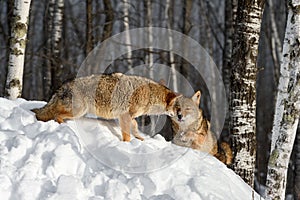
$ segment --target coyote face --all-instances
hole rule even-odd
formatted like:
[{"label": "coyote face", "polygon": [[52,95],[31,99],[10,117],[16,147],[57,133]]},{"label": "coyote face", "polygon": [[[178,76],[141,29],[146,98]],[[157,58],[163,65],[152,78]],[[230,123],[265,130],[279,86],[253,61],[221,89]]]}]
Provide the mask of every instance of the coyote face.
[{"label": "coyote face", "polygon": [[199,90],[192,98],[189,98],[182,96],[177,97],[174,102],[172,107],[172,111],[170,111],[170,115],[173,122],[174,122],[183,129],[185,129],[197,119],[203,114],[199,112],[198,103],[200,99],[201,94]]},{"label": "coyote face", "polygon": [[188,147],[202,151],[207,152],[216,157],[221,161],[228,165],[232,163],[232,152],[230,146],[225,142],[220,143],[220,146],[214,133],[210,129],[210,124],[208,120],[203,117],[202,111],[199,107],[201,94],[199,91],[194,94],[193,98],[179,97],[175,100],[173,108],[175,115],[171,117],[172,123],[172,127],[174,134],[173,143],[181,146]]}]

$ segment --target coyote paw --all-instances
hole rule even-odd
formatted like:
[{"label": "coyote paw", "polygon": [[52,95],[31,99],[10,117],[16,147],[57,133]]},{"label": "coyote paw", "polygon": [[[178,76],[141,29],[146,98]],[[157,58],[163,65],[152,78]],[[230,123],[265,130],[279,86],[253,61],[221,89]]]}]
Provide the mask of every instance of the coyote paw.
[{"label": "coyote paw", "polygon": [[140,139],[138,140],[144,141],[144,138],[140,136],[135,136],[135,138]]},{"label": "coyote paw", "polygon": [[122,133],[124,143],[125,142],[130,142],[130,135],[126,133]]}]

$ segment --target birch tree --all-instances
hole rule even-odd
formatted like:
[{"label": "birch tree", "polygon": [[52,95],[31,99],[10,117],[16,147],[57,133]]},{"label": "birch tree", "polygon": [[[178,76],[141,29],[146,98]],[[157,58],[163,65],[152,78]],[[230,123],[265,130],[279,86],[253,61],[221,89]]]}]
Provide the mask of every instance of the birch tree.
[{"label": "birch tree", "polygon": [[[172,50],[173,48],[173,38],[171,29],[173,12],[173,8],[171,7],[170,0],[167,0],[166,3],[165,13],[165,17],[167,20],[168,35],[169,35],[168,39],[169,49]],[[173,90],[176,92],[178,92],[178,86],[176,73],[175,62],[174,53],[170,51],[169,53],[170,65],[171,71],[171,75],[173,83]]]},{"label": "birch tree", "polygon": [[236,27],[233,46],[231,75],[230,94],[230,132],[232,135],[232,144],[234,155],[233,170],[244,179],[244,181],[252,187],[254,186],[254,176],[256,152],[256,86],[255,88],[257,68],[256,65],[260,28],[264,2],[257,0],[253,1],[243,0],[239,0],[236,21]]},{"label": "birch tree", "polygon": [[61,46],[60,46],[62,38],[63,15],[64,5],[64,0],[49,0],[48,17],[48,21],[46,30],[48,35],[47,46],[47,55],[48,59],[46,62],[47,67],[44,70],[44,97],[48,100],[52,94],[52,92],[58,88],[61,84],[60,78],[62,74],[62,67],[60,61]]},{"label": "birch tree", "polygon": [[300,42],[300,0],[290,0],[288,7],[288,16],[283,48],[281,65],[280,68],[280,74],[277,97],[276,98],[276,108],[274,118],[272,133],[271,152],[268,165],[268,170],[266,186],[267,186],[266,193],[266,199],[272,199],[281,200],[285,199],[285,193],[287,178],[287,171],[290,158],[295,138],[300,115],[300,75],[299,71],[300,67],[300,50],[299,46]]},{"label": "birch tree", "polygon": [[31,0],[16,0],[14,6],[13,17],[11,31],[10,49],[8,65],[8,71],[5,90],[5,96],[10,99],[15,99],[21,96],[22,92],[23,72],[24,66],[25,52],[27,36],[29,16],[29,12],[30,8]]},{"label": "birch tree", "polygon": [[129,13],[130,5],[129,0],[124,0],[124,19],[125,33],[125,37],[127,49],[127,57],[128,67],[130,71],[132,68],[132,54],[131,41],[131,37],[129,33],[130,28],[129,25]]},{"label": "birch tree", "polygon": [[295,148],[295,183],[294,190],[296,199],[300,199],[300,125],[298,121],[298,127],[296,135],[295,144],[296,145]]},{"label": "birch tree", "polygon": [[63,67],[61,63],[60,57],[62,49],[61,46],[62,35],[63,25],[63,16],[64,4],[64,0],[56,0],[53,18],[53,29],[51,34],[52,40],[52,48],[51,50],[53,55],[51,61],[52,59],[52,64],[51,62],[52,68],[52,74],[51,72],[52,78],[52,88],[54,91],[59,87],[61,86],[62,82],[60,78],[61,78],[63,71]]}]

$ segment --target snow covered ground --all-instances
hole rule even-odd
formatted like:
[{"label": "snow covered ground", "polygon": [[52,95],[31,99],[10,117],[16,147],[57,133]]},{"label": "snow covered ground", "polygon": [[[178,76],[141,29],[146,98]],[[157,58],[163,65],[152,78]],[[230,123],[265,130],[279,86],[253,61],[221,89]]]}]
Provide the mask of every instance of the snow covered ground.
[{"label": "snow covered ground", "polygon": [[120,130],[114,121],[108,121],[84,118],[76,120],[71,120],[66,123],[60,124],[53,121],[45,122],[37,121],[30,109],[43,106],[45,102],[29,101],[22,99],[11,101],[0,97],[0,199],[20,200],[47,199],[88,199],[92,200],[109,199],[130,199],[134,200],[143,199],[159,199],[166,200],[170,199],[205,200],[233,200],[262,199],[231,170],[212,156],[196,151],[178,146],[165,141],[163,137],[158,135],[153,138],[147,137],[144,142],[134,139],[129,143],[120,142]]}]

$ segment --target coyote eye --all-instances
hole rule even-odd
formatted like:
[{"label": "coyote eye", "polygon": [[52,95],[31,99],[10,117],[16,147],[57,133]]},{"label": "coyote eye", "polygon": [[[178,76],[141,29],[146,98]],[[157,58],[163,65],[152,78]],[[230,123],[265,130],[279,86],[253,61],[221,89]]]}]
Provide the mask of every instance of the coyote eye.
[{"label": "coyote eye", "polygon": [[187,111],[191,110],[191,107],[187,107],[186,109]]}]

